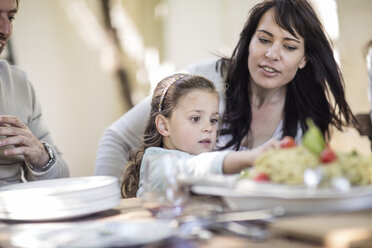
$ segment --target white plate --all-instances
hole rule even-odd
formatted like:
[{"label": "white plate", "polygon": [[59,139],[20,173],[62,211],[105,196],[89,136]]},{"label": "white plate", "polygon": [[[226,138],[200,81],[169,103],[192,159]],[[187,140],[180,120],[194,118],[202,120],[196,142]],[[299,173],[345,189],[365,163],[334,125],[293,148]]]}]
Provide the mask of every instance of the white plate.
[{"label": "white plate", "polygon": [[[39,209],[48,209],[59,210],[72,209],[79,208],[85,206],[89,203],[102,201],[112,199],[112,198],[117,199],[120,193],[118,188],[110,190],[103,193],[105,194],[96,193],[96,195],[94,196],[87,193],[81,192],[78,194],[58,196],[47,196],[39,194],[29,195],[25,196],[21,199],[13,197],[0,197],[0,199],[4,199],[4,201],[0,201],[0,211],[7,209],[13,211],[24,211],[26,202],[27,209],[36,211]],[[43,206],[47,203],[48,206]]]},{"label": "white plate", "polygon": [[88,247],[92,248],[97,247],[123,247],[141,245],[158,241],[172,236],[175,232],[174,228],[167,221],[154,220],[149,221],[125,222],[91,222],[77,223],[35,224],[19,225],[11,229],[11,245],[18,247],[32,247],[59,248],[66,247],[70,248],[79,247],[79,248]]},{"label": "white plate", "polygon": [[178,182],[183,185],[187,186],[198,185],[209,186],[226,187],[230,188],[235,186],[237,181],[239,177],[239,175],[217,175],[211,174],[209,175],[197,176],[186,174],[179,174],[177,178]]},{"label": "white plate", "polygon": [[76,177],[55,179],[51,179],[38,181],[34,181],[9,185],[4,186],[0,187],[0,196],[5,195],[24,194],[33,193],[47,195],[54,195],[71,194],[71,192],[76,192],[96,189],[100,189],[106,187],[111,187],[114,183],[118,183],[117,178],[109,176],[91,176],[87,177]]},{"label": "white plate", "polygon": [[113,197],[97,201],[92,201],[88,202],[84,205],[74,208],[67,207],[59,209],[53,209],[49,203],[53,201],[47,201],[42,204],[39,209],[33,208],[24,207],[23,210],[13,210],[13,209],[0,212],[0,219],[7,220],[32,221],[48,221],[55,220],[68,219],[80,217],[103,211],[114,208],[120,204],[120,199]]},{"label": "white plate", "polygon": [[354,211],[368,209],[372,209],[372,186],[353,187],[348,191],[340,191],[333,189],[307,189],[303,187],[289,186],[267,183],[259,183],[248,180],[240,180],[233,188],[227,187],[221,187],[194,185],[191,190],[197,194],[221,196],[231,210],[236,211],[252,210],[266,208],[283,207],[286,213],[291,214],[316,213],[348,211]]},{"label": "white plate", "polygon": [[94,176],[90,177],[82,177],[46,180],[30,182],[5,186],[0,188],[0,219],[11,220],[24,220],[28,221],[45,220],[56,220],[79,217],[113,208],[119,205],[121,197],[117,178],[108,176]]}]

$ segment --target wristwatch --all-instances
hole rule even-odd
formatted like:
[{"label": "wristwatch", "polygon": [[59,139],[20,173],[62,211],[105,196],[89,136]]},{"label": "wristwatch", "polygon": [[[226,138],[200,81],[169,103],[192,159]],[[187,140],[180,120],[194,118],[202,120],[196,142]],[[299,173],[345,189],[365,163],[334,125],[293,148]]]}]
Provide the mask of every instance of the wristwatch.
[{"label": "wristwatch", "polygon": [[49,144],[45,142],[42,142],[43,145],[48,154],[50,159],[49,160],[47,164],[40,168],[31,167],[33,171],[38,172],[44,172],[48,170],[55,162],[55,156],[53,151]]}]

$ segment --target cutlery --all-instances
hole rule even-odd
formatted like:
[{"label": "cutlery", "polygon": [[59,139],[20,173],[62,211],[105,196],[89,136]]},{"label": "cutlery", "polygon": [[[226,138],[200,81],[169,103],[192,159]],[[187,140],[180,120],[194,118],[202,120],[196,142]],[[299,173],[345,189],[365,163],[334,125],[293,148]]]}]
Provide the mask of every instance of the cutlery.
[{"label": "cutlery", "polygon": [[256,240],[261,240],[266,239],[268,235],[267,230],[260,226],[247,223],[250,221],[254,221],[269,222],[273,221],[276,217],[283,216],[285,213],[284,209],[280,207],[276,207],[274,208],[257,210],[233,212],[228,212],[215,214],[204,217],[200,217],[193,215],[183,216],[177,219],[179,227],[179,233],[180,237],[189,238],[208,239],[214,235],[208,230],[215,231],[227,231],[234,234]]}]

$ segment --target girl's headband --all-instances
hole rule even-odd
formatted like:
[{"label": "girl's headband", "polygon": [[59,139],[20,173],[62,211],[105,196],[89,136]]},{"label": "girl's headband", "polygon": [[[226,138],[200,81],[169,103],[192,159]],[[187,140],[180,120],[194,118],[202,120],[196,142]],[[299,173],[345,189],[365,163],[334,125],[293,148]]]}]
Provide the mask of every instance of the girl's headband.
[{"label": "girl's headband", "polygon": [[164,90],[162,95],[161,96],[160,101],[158,107],[158,111],[161,112],[162,108],[162,104],[166,94],[169,88],[175,83],[179,80],[185,77],[187,75],[180,75],[178,76],[171,81],[168,86],[166,86]]}]

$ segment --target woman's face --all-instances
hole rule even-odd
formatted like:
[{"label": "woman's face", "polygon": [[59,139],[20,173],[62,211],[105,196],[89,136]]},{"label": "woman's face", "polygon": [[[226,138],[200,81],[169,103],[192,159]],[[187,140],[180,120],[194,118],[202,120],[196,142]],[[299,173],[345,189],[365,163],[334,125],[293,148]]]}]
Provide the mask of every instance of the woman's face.
[{"label": "woman's face", "polygon": [[306,65],[306,61],[304,43],[304,39],[297,34],[297,38],[292,35],[287,31],[281,28],[275,21],[273,9],[269,9],[261,18],[249,46],[248,67],[251,77],[251,82],[259,87],[266,89],[274,89],[285,85],[291,81],[296,74],[298,69],[302,69]]}]

